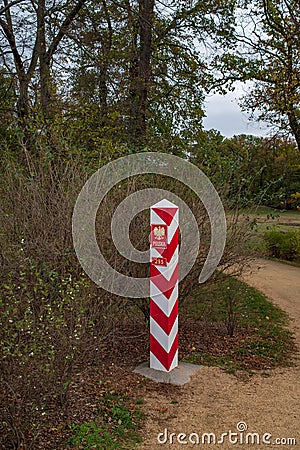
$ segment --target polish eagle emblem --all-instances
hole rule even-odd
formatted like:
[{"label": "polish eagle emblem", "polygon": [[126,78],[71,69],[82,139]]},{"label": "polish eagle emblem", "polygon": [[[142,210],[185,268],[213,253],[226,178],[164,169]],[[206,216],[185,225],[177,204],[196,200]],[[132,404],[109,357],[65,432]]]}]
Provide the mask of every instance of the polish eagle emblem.
[{"label": "polish eagle emblem", "polygon": [[153,231],[155,237],[159,240],[163,239],[165,235],[165,228],[161,226],[157,226],[159,227],[155,227]]}]

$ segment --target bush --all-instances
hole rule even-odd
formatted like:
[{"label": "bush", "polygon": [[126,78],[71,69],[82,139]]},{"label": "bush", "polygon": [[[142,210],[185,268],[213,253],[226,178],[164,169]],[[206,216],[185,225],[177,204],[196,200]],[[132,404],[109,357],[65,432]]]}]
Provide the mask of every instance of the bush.
[{"label": "bush", "polygon": [[83,273],[73,249],[71,230],[71,220],[74,203],[87,174],[73,161],[38,159],[31,163],[30,173],[7,154],[0,162],[1,173],[0,258],[1,271],[0,278],[0,448],[33,448],[33,443],[40,433],[49,411],[66,405],[69,388],[79,367],[84,367],[95,360],[101,361],[103,342],[111,339],[111,334],[120,300],[113,302],[109,294],[101,290]]},{"label": "bush", "polygon": [[266,246],[266,248],[270,256],[281,259],[285,259],[289,261],[300,260],[300,232],[298,231],[283,232],[272,230],[264,233],[264,239]]},{"label": "bush", "polygon": [[[71,222],[74,205],[81,188],[90,174],[85,160],[76,161],[63,155],[50,154],[45,148],[41,155],[27,155],[26,164],[7,151],[0,157],[0,194],[1,198],[0,233],[0,411],[0,448],[32,448],[42,431],[47,415],[53,410],[65,407],[70,386],[76,373],[89,364],[95,364],[106,355],[104,348],[113,345],[115,330],[123,318],[129,315],[137,320],[136,308],[143,313],[147,322],[149,315],[149,299],[128,300],[111,294],[99,288],[84,274],[74,251],[71,230]],[[164,188],[173,192],[188,203],[198,221],[201,237],[201,247],[196,263],[190,273],[180,284],[180,295],[183,300],[198,281],[199,271],[205,260],[210,246],[210,228],[208,215],[194,194],[182,184],[167,178],[152,175],[123,181],[114,187],[99,207],[96,223],[96,232],[99,239],[99,245],[108,263],[117,270],[134,277],[148,277],[149,264],[137,264],[124,258],[113,245],[110,232],[111,218],[116,208],[125,197],[138,190],[150,187]],[[232,214],[228,224],[226,249],[222,259],[224,269],[234,266],[238,270],[245,259],[241,253],[249,225],[239,223],[237,214]],[[149,214],[143,210],[130,224],[130,238],[135,247],[145,251],[149,246]],[[234,312],[231,305],[228,327],[234,327]]]}]

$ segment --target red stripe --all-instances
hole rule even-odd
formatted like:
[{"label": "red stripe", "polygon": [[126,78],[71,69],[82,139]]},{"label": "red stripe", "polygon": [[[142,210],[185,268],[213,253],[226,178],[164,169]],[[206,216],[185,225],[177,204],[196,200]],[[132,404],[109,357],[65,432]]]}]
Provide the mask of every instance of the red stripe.
[{"label": "red stripe", "polygon": [[164,331],[168,336],[175,322],[178,315],[178,298],[176,301],[169,317],[160,309],[154,301],[150,298],[150,315]]},{"label": "red stripe", "polygon": [[166,249],[160,249],[156,248],[156,249],[160,254],[162,257],[167,258],[167,262],[170,262],[171,258],[172,260],[173,255],[176,250],[178,245],[179,229],[178,227],[174,233],[174,234],[170,243],[168,244]]},{"label": "red stripe", "polygon": [[179,208],[153,208],[153,211],[169,226],[173,219],[178,209]]},{"label": "red stripe", "polygon": [[166,352],[165,350],[160,344],[154,337],[155,336],[150,335],[150,350],[160,362],[166,369],[167,370],[169,370],[172,363],[175,355],[178,348],[178,333],[175,338],[171,348],[169,352]]},{"label": "red stripe", "polygon": [[150,276],[151,280],[164,295],[169,299],[178,280],[178,264],[177,264],[169,281],[167,280],[153,264],[150,264]]}]

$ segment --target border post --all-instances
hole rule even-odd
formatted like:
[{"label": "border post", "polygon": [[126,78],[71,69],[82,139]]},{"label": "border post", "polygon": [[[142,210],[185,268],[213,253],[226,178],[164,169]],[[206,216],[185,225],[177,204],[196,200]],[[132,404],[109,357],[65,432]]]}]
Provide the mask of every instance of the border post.
[{"label": "border post", "polygon": [[178,366],[178,247],[179,225],[178,219],[179,215],[178,206],[165,199],[153,205],[150,209],[150,321],[150,368],[166,372],[168,372]]}]

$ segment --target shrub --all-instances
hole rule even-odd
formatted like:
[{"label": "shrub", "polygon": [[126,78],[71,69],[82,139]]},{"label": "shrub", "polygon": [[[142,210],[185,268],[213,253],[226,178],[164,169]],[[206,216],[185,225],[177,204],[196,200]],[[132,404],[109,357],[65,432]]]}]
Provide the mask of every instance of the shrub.
[{"label": "shrub", "polygon": [[[47,412],[65,405],[69,388],[74,378],[74,373],[89,363],[96,363],[104,355],[103,346],[112,345],[118,320],[131,313],[137,321],[136,308],[148,319],[149,315],[149,299],[137,299],[133,301],[115,296],[100,289],[83,273],[73,248],[71,229],[71,219],[76,198],[89,174],[84,162],[51,154],[45,150],[43,154],[33,157],[27,154],[27,163],[18,162],[16,157],[8,152],[0,157],[0,193],[1,197],[0,234],[0,380],[0,448],[33,448],[34,440],[40,435]],[[182,184],[157,176],[149,176],[125,180],[114,187],[99,207],[96,223],[96,232],[99,239],[99,246],[108,263],[116,269],[133,277],[148,277],[149,264],[137,264],[124,258],[113,245],[110,232],[111,218],[116,208],[125,197],[136,191],[150,186],[168,189],[187,202],[197,218],[201,236],[201,248],[195,265],[179,287],[183,300],[198,281],[199,271],[206,258],[210,243],[210,232],[209,219],[203,207],[194,194]],[[232,215],[228,225],[227,244],[222,261],[224,269],[233,266],[237,268],[241,267],[240,254],[249,224],[239,224],[237,215]],[[149,249],[149,216],[145,210],[135,217],[130,226],[130,238],[134,246],[142,250]],[[235,321],[233,305],[229,305],[229,329],[233,332]]]},{"label": "shrub", "polygon": [[291,261],[300,259],[300,231],[291,231],[286,233],[274,230],[264,232],[264,239],[267,250],[270,256],[277,258],[284,259]]},{"label": "shrub", "polygon": [[10,157],[0,162],[2,182],[0,186],[1,201],[0,232],[0,401],[0,448],[33,448],[33,443],[41,431],[45,419],[51,408],[59,408],[66,403],[69,388],[77,368],[101,358],[102,345],[111,333],[120,301],[112,302],[111,296],[97,287],[83,272],[78,262],[72,245],[71,220],[74,203],[86,175],[75,162],[37,160],[32,164],[30,174]]},{"label": "shrub", "polygon": [[291,194],[290,198],[289,203],[292,209],[300,210],[300,192],[295,192],[297,193]]}]

